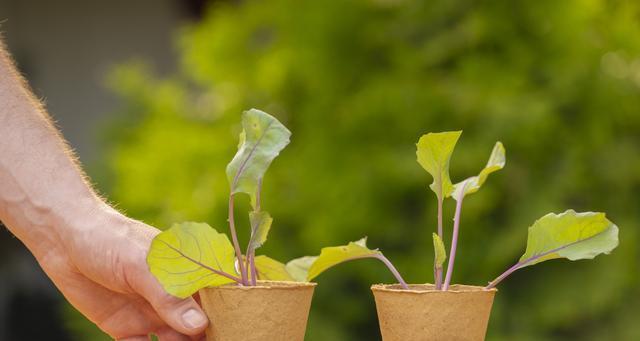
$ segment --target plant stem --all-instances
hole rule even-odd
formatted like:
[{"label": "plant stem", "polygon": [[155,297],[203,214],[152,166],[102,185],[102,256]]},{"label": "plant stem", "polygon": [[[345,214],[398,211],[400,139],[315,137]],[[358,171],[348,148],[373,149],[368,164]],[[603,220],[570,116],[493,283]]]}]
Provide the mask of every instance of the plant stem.
[{"label": "plant stem", "polygon": [[245,262],[245,266],[247,270],[248,276],[248,281],[251,282],[251,278],[249,275],[253,274],[254,271],[253,270],[251,267],[251,257],[252,253],[250,249],[251,248],[247,248],[246,254],[244,258]]},{"label": "plant stem", "polygon": [[236,255],[236,257],[241,276],[242,285],[248,285],[247,272],[244,264],[243,257],[238,241],[235,225],[234,214],[234,196],[232,193],[229,198],[229,206],[228,219],[233,243]]},{"label": "plant stem", "polygon": [[[443,239],[443,199],[439,197],[438,200],[438,210],[437,214],[438,230],[438,235],[442,241]],[[434,267],[435,269],[434,274],[434,278],[436,289],[439,290],[442,288],[442,271],[443,271],[442,267],[436,267],[434,258]]]},{"label": "plant stem", "polygon": [[377,259],[383,262],[387,267],[402,287],[402,288],[406,290],[410,290],[408,286],[397,269],[393,265],[383,254],[379,252],[380,253],[352,257],[338,263],[342,263],[360,259],[364,259],[371,258]]},{"label": "plant stem", "polygon": [[257,270],[255,266],[255,249],[249,247],[247,248],[246,261],[246,266],[247,270],[246,271],[251,275],[250,278],[251,285],[255,286],[256,282],[255,278],[257,273]]},{"label": "plant stem", "polygon": [[[251,285],[256,286],[256,278],[257,270],[255,266],[255,250],[252,246],[254,235],[258,226],[254,226],[252,223],[251,228],[251,234],[248,246],[246,251],[247,255],[246,260],[246,266],[248,269],[248,271],[251,275]],[[256,193],[256,204],[254,209],[254,213],[260,212],[261,206],[261,196],[262,182],[262,178],[258,178],[258,185]]]},{"label": "plant stem", "polygon": [[437,213],[438,225],[438,235],[442,240],[443,234],[443,200],[442,198],[438,198],[438,209]]},{"label": "plant stem", "polygon": [[396,279],[405,290],[409,290],[408,286],[398,271],[393,265],[382,253],[379,253],[373,256],[373,257],[381,261],[385,264]]},{"label": "plant stem", "polygon": [[251,274],[251,284],[252,286],[256,286],[257,284],[257,270],[255,266],[255,252],[253,251],[249,256],[249,262]]},{"label": "plant stem", "polygon": [[[576,244],[581,241],[576,241],[571,243],[560,246],[542,253],[536,254],[524,260],[520,261],[507,270],[502,274],[492,281],[484,289],[490,289],[494,287],[503,280],[511,274],[517,270],[528,264],[548,255],[569,247]],[[597,235],[595,235],[588,238],[581,240],[582,241],[594,238]]]},{"label": "plant stem", "polygon": [[455,214],[454,219],[454,224],[452,238],[450,253],[448,263],[446,275],[443,288],[444,292],[448,290],[450,284],[454,266],[456,253],[457,249],[457,245],[459,230],[461,212],[464,195],[462,195],[457,201]]},{"label": "plant stem", "polygon": [[522,262],[518,262],[492,281],[485,287],[485,289],[489,289],[493,288],[499,283],[511,274],[520,268],[524,263]]}]

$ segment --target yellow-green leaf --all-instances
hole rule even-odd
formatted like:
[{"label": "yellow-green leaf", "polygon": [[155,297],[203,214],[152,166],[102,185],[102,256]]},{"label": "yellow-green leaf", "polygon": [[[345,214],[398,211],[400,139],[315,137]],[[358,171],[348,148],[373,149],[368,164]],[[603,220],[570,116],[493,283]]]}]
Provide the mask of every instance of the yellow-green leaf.
[{"label": "yellow-green leaf", "polygon": [[606,218],[604,213],[596,213],[592,212],[578,213],[572,210],[568,210],[561,214],[550,213],[537,220],[529,229],[527,246],[526,250],[519,263],[521,268],[547,260],[559,258],[566,258],[570,260],[591,259],[600,254],[608,254],[618,246],[618,227]]},{"label": "yellow-green leaf", "polygon": [[433,233],[433,241],[435,253],[435,262],[436,268],[442,268],[443,265],[446,259],[446,253],[444,244],[441,238],[435,233]]},{"label": "yellow-green leaf", "polygon": [[204,287],[222,285],[235,281],[230,277],[237,277],[234,265],[235,259],[234,249],[226,235],[218,232],[205,223],[186,222],[174,225],[169,229],[157,235],[153,240],[147,256],[147,263],[151,272],[158,280],[166,291],[175,296],[182,298],[188,297]]},{"label": "yellow-green leaf", "polygon": [[243,130],[239,137],[240,143],[236,155],[228,165],[226,171],[231,188],[231,194],[244,193],[250,195],[252,207],[256,208],[257,193],[259,189],[259,184],[270,164],[285,146],[289,143],[290,131],[276,119],[265,112],[255,109],[243,112],[242,123]]},{"label": "yellow-green leaf", "polygon": [[426,171],[431,174],[433,178],[433,183],[429,186],[435,193],[439,200],[442,200],[450,195],[453,189],[449,174],[449,167],[450,159],[456,144],[462,132],[460,131],[454,131],[452,132],[429,133],[422,136],[417,143],[417,160]]},{"label": "yellow-green leaf", "polygon": [[318,258],[318,256],[305,256],[289,261],[286,265],[286,269],[290,276],[296,281],[303,282],[307,281],[309,270],[311,266]]},{"label": "yellow-green leaf", "polygon": [[506,162],[505,149],[501,142],[496,142],[486,166],[480,171],[479,175],[468,178],[454,185],[454,188],[452,196],[455,200],[459,200],[468,194],[477,192],[484,183],[489,175],[494,172],[503,168]]},{"label": "yellow-green leaf", "polygon": [[349,260],[368,257],[379,254],[381,251],[368,249],[366,246],[366,237],[354,242],[350,242],[348,245],[322,248],[319,256],[311,266],[308,273],[307,278],[309,281],[316,277],[323,272],[333,266]]},{"label": "yellow-green leaf", "polygon": [[255,257],[255,263],[257,274],[258,279],[262,280],[285,281],[293,281],[295,280],[288,272],[284,264],[278,261],[264,255],[260,255]]},{"label": "yellow-green leaf", "polygon": [[260,247],[266,241],[268,233],[272,224],[273,220],[269,213],[265,211],[261,211],[257,212],[254,211],[249,213],[251,227],[252,227],[250,240],[249,245],[250,250],[254,250]]}]

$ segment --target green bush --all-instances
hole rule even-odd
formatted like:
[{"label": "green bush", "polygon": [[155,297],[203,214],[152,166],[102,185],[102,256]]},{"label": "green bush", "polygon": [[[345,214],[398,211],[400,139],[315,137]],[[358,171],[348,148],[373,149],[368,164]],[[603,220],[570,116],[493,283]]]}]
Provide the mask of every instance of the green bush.
[{"label": "green bush", "polygon": [[[235,152],[241,111],[255,106],[276,116],[293,131],[292,143],[272,165],[263,197],[265,207],[275,218],[271,236],[262,251],[282,261],[319,251],[320,246],[341,244],[368,234],[370,245],[380,247],[411,283],[432,281],[432,233],[435,229],[435,198],[427,186],[432,181],[415,161],[415,143],[423,132],[464,129],[451,166],[454,181],[475,174],[484,164],[495,140],[502,140],[508,152],[506,169],[490,179],[481,192],[466,200],[454,282],[484,284],[518,259],[525,244],[527,227],[543,214],[567,209],[605,211],[621,228],[621,246],[611,255],[588,262],[556,261],[521,271],[500,286],[487,339],[492,340],[566,340],[640,339],[637,308],[640,304],[638,232],[633,221],[640,221],[640,111],[640,7],[634,2],[594,0],[514,2],[508,1],[404,1],[400,0],[318,1],[278,0],[213,6],[204,20],[180,32],[181,69],[175,75],[159,78],[139,63],[121,67],[111,76],[111,83],[123,100],[122,118],[110,129],[103,190],[129,214],[161,228],[182,220],[207,221],[221,231],[226,230],[226,200],[229,190],[223,170]],[[308,332],[308,340],[370,340],[380,338],[369,284],[393,281],[383,266],[372,260],[344,265],[319,277]],[[446,242],[450,240],[451,221],[446,221]],[[452,202],[445,207],[447,216],[452,216]],[[245,201],[238,211],[249,209]]]}]

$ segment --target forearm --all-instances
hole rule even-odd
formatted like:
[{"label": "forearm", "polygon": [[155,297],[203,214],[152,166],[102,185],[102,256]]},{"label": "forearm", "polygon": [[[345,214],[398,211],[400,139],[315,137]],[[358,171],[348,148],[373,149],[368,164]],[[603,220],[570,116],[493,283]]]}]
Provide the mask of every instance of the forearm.
[{"label": "forearm", "polygon": [[34,97],[13,66],[6,52],[0,47],[0,220],[35,253],[42,249],[39,245],[51,243],[53,238],[66,238],[57,229],[63,226],[70,228],[82,225],[81,219],[87,219],[92,216],[91,212],[100,209],[101,203],[85,180],[81,171],[74,161],[64,142],[51,122],[42,106]]}]

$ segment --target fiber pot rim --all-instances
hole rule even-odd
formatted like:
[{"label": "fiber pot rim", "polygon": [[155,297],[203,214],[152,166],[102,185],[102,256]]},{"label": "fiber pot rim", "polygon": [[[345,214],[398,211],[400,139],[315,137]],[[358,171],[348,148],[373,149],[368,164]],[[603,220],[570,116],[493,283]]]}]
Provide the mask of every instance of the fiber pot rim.
[{"label": "fiber pot rim", "polygon": [[448,291],[436,290],[435,285],[428,283],[424,284],[408,284],[410,289],[403,289],[400,284],[375,284],[371,286],[371,290],[375,292],[399,293],[419,295],[426,294],[446,294],[469,293],[487,292],[492,293],[499,291],[495,288],[487,289],[481,286],[454,284],[450,286]]},{"label": "fiber pot rim", "polygon": [[227,284],[222,286],[208,287],[203,289],[216,290],[239,290],[244,291],[267,290],[291,290],[312,289],[318,284],[314,282],[306,282],[284,281],[278,281],[258,280],[256,286],[241,286],[234,283]]}]

